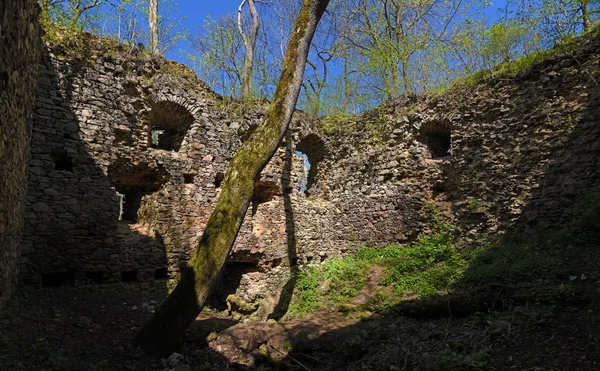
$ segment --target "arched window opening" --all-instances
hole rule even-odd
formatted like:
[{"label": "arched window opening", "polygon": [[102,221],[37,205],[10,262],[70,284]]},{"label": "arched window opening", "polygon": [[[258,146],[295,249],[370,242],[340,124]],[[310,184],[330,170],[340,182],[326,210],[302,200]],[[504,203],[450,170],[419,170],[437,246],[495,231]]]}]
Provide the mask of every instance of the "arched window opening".
[{"label": "arched window opening", "polygon": [[294,154],[300,158],[302,162],[302,169],[300,183],[300,192],[304,194],[307,194],[307,190],[308,176],[310,171],[311,165],[306,154],[300,151],[295,151]]},{"label": "arched window opening", "polygon": [[139,210],[142,204],[143,197],[158,191],[162,185],[169,181],[170,176],[166,170],[162,165],[154,163],[140,163],[134,164],[121,158],[109,166],[108,173],[109,180],[116,189],[119,200],[119,211],[118,220],[132,224],[139,223]]},{"label": "arched window opening", "polygon": [[149,147],[159,149],[173,151],[178,151],[181,147],[186,134],[194,121],[193,115],[183,106],[174,102],[166,101],[161,101],[153,105],[149,115]]},{"label": "arched window opening", "polygon": [[310,134],[304,138],[296,145],[295,152],[302,160],[302,173],[300,185],[300,191],[306,195],[310,195],[310,190],[316,181],[318,172],[319,165],[325,157],[325,144],[321,138],[314,134]]},{"label": "arched window opening", "polygon": [[417,139],[428,148],[432,159],[436,159],[445,157],[451,155],[451,144],[452,140],[451,135],[451,131],[449,125],[442,123],[431,123],[423,125],[423,126]]}]

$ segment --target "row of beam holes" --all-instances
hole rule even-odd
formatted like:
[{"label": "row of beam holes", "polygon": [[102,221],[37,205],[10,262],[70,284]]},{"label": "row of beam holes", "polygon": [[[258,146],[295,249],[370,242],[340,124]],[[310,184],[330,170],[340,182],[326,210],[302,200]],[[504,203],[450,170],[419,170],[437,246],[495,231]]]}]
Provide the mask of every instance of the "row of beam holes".
[{"label": "row of beam holes", "polygon": [[[74,286],[76,281],[75,275],[75,271],[65,271],[61,272],[50,272],[42,274],[42,287]],[[94,271],[92,272],[84,272],[84,278],[85,282],[91,284],[103,284],[107,282],[107,277],[105,276],[105,272],[99,271]],[[138,269],[121,272],[121,282],[127,283],[138,282]],[[169,278],[168,272],[168,268],[159,268],[154,270],[154,280],[165,280]]]}]

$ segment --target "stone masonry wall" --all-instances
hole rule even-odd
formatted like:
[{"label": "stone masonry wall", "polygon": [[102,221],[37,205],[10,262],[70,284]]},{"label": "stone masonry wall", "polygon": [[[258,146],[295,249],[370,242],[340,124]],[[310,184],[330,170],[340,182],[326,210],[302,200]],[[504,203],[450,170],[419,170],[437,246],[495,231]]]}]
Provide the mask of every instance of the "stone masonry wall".
[{"label": "stone masonry wall", "polygon": [[[404,98],[344,122],[317,121],[298,113],[284,142],[259,179],[248,213],[214,299],[218,307],[233,293],[235,305],[262,316],[286,310],[279,293],[293,286],[292,266],[321,263],[330,257],[353,253],[361,245],[378,246],[409,242],[428,229],[432,206],[454,218],[467,239],[498,231],[533,230],[560,225],[562,212],[578,193],[600,185],[598,110],[598,38],[583,39],[577,55],[560,55],[512,79],[497,79],[474,87],[456,88],[434,99]],[[91,48],[85,60],[75,60],[52,48],[45,57],[41,72],[27,198],[22,277],[26,282],[48,286],[67,284],[111,284],[102,287],[146,287],[173,284],[200,237],[217,198],[227,165],[242,141],[248,138],[264,112],[264,104],[248,108],[215,95],[186,69],[169,61],[151,59],[141,51],[103,51]],[[306,155],[311,166],[306,172],[299,154]]]},{"label": "stone masonry wall", "polygon": [[[76,56],[68,55],[60,47],[50,48],[42,59],[29,172],[21,275],[25,283],[46,286],[103,284],[102,287],[165,288],[177,280],[180,268],[189,258],[200,237],[220,191],[220,185],[230,160],[242,141],[249,136],[265,110],[261,105],[248,109],[235,102],[227,102],[212,92],[186,69],[174,63],[150,58],[143,51],[125,52],[114,46],[102,48],[97,45],[103,41],[91,38],[86,41],[90,47]],[[320,253],[295,249],[290,241],[307,238],[288,233],[292,209],[302,214],[308,225],[316,223],[309,217],[314,208],[300,190],[303,174],[301,159],[294,152],[295,145],[305,138],[303,144],[310,152],[316,145],[321,152],[319,133],[310,120],[301,117],[295,123],[288,139],[265,170],[257,186],[253,201],[229,261],[223,289],[225,294],[237,288],[242,275],[258,276],[268,285],[271,295],[289,277],[290,265],[309,261]],[[320,247],[321,257],[338,253],[330,247]],[[316,224],[312,230],[329,229],[324,225]],[[260,300],[270,295],[262,291]]]},{"label": "stone masonry wall", "polygon": [[27,167],[33,108],[35,97],[38,63],[40,48],[40,30],[37,20],[39,11],[36,0],[13,1],[9,0],[0,0],[0,308],[9,299],[17,279],[18,265],[23,227],[23,212],[27,174]]}]

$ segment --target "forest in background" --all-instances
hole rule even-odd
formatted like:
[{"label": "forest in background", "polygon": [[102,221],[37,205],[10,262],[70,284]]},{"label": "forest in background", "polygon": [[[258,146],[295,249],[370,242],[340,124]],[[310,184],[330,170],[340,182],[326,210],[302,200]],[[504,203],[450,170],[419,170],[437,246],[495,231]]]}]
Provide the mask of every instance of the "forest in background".
[{"label": "forest in background", "polygon": [[[358,114],[404,94],[427,94],[436,92],[479,71],[490,70],[497,65],[533,56],[591,28],[600,16],[600,0],[510,0],[500,9],[501,15],[497,21],[491,23],[485,9],[496,6],[489,0],[335,0],[330,6],[315,35],[310,51],[298,108],[318,116]],[[185,54],[186,63],[217,92],[227,97],[271,99],[279,75],[288,39],[301,0],[240,0],[239,8],[230,13],[214,18],[198,19],[196,29],[186,29],[177,14],[177,3],[171,0],[41,0],[45,19],[132,45],[143,44],[163,55],[177,48],[182,39],[192,47]],[[152,47],[152,2],[156,13],[158,47]]]}]

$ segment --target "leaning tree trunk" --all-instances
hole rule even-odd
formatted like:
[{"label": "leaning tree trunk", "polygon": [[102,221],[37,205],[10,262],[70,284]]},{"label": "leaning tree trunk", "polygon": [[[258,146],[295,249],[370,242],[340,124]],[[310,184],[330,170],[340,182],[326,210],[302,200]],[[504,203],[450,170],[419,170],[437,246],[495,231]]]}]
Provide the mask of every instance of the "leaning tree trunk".
[{"label": "leaning tree trunk", "polygon": [[149,24],[150,42],[150,50],[153,55],[158,55],[159,53],[158,25],[158,0],[149,0],[148,19]]},{"label": "leaning tree trunk", "polygon": [[135,337],[134,343],[141,346],[148,353],[165,356],[174,350],[177,342],[202,309],[219,276],[228,254],[233,245],[247,210],[255,185],[263,169],[275,153],[290,123],[297,101],[304,72],[309,47],[317,25],[330,0],[305,0],[290,38],[279,82],[274,96],[261,123],[252,136],[242,146],[231,162],[225,176],[220,197],[210,217],[198,246],[182,273],[178,285]]}]

